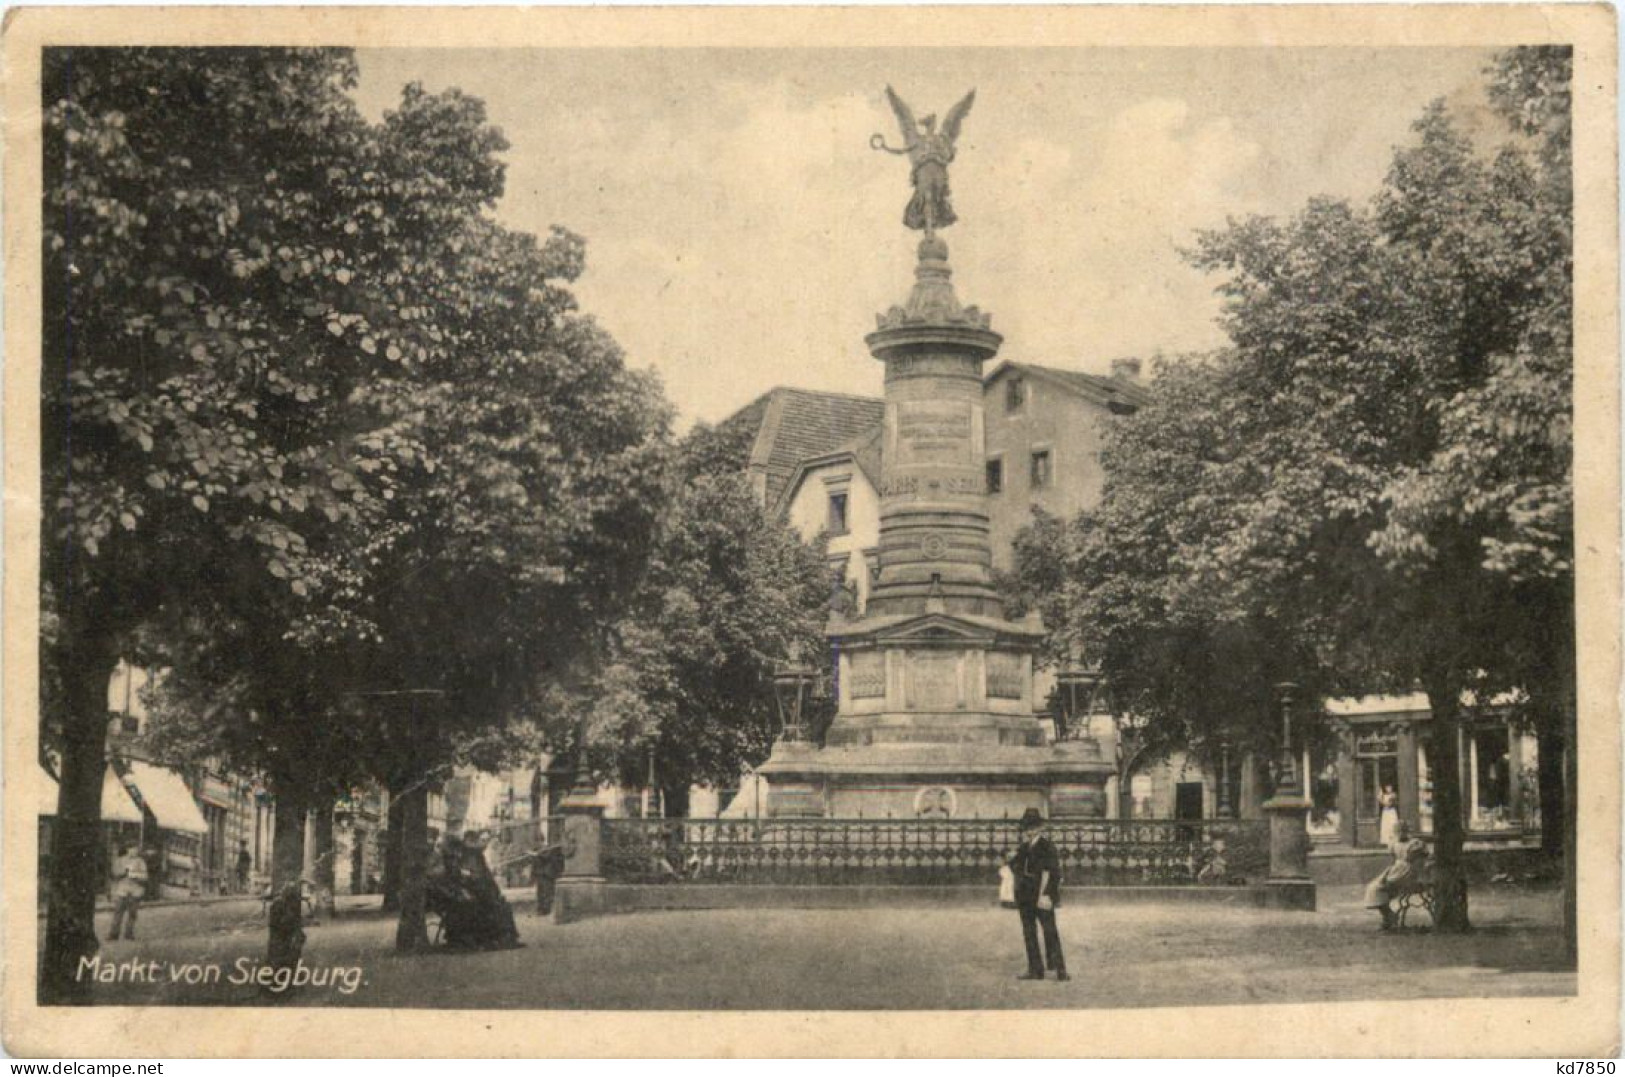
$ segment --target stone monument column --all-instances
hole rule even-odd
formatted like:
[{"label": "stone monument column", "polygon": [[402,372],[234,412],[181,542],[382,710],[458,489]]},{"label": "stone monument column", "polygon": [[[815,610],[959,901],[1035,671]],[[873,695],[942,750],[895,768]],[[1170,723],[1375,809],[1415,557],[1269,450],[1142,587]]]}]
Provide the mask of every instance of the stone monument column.
[{"label": "stone monument column", "polygon": [[884,366],[885,408],[881,450],[878,572],[861,618],[834,613],[826,631],[836,669],[837,712],[821,748],[786,736],[758,772],[769,781],[769,815],[938,820],[957,818],[1012,819],[1031,808],[1055,816],[1102,817],[1105,809],[1104,782],[1112,770],[1096,742],[1082,738],[1052,745],[1035,714],[1045,702],[1034,698],[1033,662],[1044,632],[1037,616],[1010,621],[992,581],[991,532],[985,485],[983,368],[1003,343],[985,312],[960,304],[953,287],[947,245],[936,231],[955,222],[946,178],[961,124],[975,97],[969,93],[936,129],[933,116],[916,121],[908,107],[888,91],[902,131],[914,192],[904,217],[908,227],[923,231],[908,299],[883,313],[864,342]]},{"label": "stone monument column", "polygon": [[916,283],[905,307],[894,307],[879,319],[880,327],[865,339],[873,354],[885,364],[885,415],[880,527],[879,579],[870,592],[869,609],[876,616],[926,612],[928,603],[937,602],[939,612],[1001,617],[1003,607],[992,585],[990,531],[985,488],[985,433],[982,400],[982,364],[995,355],[1003,339],[988,327],[989,319],[974,308],[961,308],[952,289],[947,244],[930,235],[919,243]]}]

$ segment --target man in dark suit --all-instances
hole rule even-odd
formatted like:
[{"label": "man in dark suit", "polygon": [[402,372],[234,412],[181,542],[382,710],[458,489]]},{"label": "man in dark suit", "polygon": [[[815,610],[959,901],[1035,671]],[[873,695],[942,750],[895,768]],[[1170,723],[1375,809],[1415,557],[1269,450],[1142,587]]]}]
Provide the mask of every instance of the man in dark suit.
[{"label": "man in dark suit", "polygon": [[[1037,810],[1029,808],[1020,820],[1021,844],[1009,863],[1015,878],[1015,899],[1021,922],[1029,969],[1018,980],[1043,980],[1046,964],[1055,971],[1057,981],[1069,980],[1055,918],[1055,908],[1059,901],[1060,866],[1056,849],[1044,834],[1045,820]],[[1044,947],[1041,955],[1038,938],[1038,928],[1043,927]]]}]

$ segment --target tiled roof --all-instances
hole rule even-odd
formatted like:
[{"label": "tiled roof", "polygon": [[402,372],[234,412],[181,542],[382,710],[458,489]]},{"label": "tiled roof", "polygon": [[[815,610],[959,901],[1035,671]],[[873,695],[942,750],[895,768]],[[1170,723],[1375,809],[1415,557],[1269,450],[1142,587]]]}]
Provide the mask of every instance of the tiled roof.
[{"label": "tiled roof", "polygon": [[782,387],[775,389],[725,422],[732,423],[762,404],[760,424],[750,463],[753,470],[764,470],[766,477],[766,504],[774,505],[791,475],[803,460],[824,455],[880,425],[884,414],[884,401],[869,397]]},{"label": "tiled roof", "polygon": [[[720,430],[743,424],[758,430],[749,463],[750,470],[765,474],[765,505],[776,506],[801,463],[840,451],[851,451],[864,471],[877,483],[880,470],[880,441],[878,434],[884,415],[884,401],[877,398],[778,386],[718,424]],[[1151,393],[1143,386],[1126,380],[1046,366],[1005,362],[988,376],[989,384],[1007,369],[1036,375],[1096,401],[1118,400],[1137,405],[1148,401]]]},{"label": "tiled roof", "polygon": [[989,384],[1005,370],[1035,374],[1055,381],[1066,387],[1095,399],[1118,399],[1136,405],[1147,403],[1151,395],[1146,386],[1120,378],[1089,374],[1081,371],[1029,363],[1005,362],[988,377]]},{"label": "tiled roof", "polygon": [[789,504],[806,471],[849,456],[871,485],[878,491],[881,480],[881,467],[882,425],[878,422],[857,437],[827,452],[800,461],[791,473],[777,488],[777,493],[767,504],[781,513],[787,512]]}]

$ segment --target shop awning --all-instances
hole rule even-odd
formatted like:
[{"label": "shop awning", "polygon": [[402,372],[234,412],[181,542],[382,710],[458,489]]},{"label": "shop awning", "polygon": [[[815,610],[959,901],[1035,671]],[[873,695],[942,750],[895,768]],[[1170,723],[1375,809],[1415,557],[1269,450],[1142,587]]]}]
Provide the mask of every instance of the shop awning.
[{"label": "shop awning", "polygon": [[154,815],[160,828],[200,834],[207,833],[208,827],[196,802],[181,776],[173,771],[150,763],[132,760],[129,765],[129,777],[139,795]]},{"label": "shop awning", "polygon": [[[101,804],[101,815],[104,822],[141,824],[143,815],[121,782],[109,767],[104,769],[104,775]],[[54,817],[57,811],[59,790],[57,781],[42,770],[41,774],[39,815],[43,817]]]}]

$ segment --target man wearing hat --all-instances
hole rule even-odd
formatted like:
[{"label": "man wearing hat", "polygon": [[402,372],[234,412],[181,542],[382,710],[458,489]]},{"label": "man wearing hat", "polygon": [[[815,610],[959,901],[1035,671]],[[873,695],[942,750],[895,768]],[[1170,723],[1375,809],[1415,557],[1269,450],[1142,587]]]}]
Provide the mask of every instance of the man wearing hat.
[{"label": "man wearing hat", "polygon": [[[1021,922],[1029,969],[1018,980],[1043,980],[1046,964],[1055,971],[1058,981],[1070,980],[1066,969],[1054,911],[1059,899],[1060,866],[1056,848],[1044,835],[1045,819],[1036,809],[1028,808],[1020,820],[1021,845],[1008,862],[1015,878],[1015,899]],[[1041,955],[1038,939],[1038,925],[1043,927],[1044,947]]]}]

